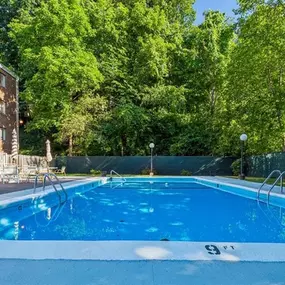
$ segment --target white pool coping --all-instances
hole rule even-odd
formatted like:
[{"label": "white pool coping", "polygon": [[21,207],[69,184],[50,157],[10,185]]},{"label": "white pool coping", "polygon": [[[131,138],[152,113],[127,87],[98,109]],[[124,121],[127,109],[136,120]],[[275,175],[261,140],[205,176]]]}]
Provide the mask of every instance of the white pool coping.
[{"label": "white pool coping", "polygon": [[[212,178],[214,179],[208,178],[195,177],[197,183],[212,188],[235,195],[248,199],[250,199],[257,200],[258,192],[260,193],[259,196],[259,201],[267,202],[268,189],[266,190],[261,189],[259,192],[259,187],[255,187],[259,184],[253,182],[253,186],[251,187],[236,183],[225,182],[223,179],[220,179],[217,177]],[[271,204],[275,206],[285,206],[285,195],[277,192],[279,188],[280,187],[274,187],[276,188],[272,190],[270,194],[270,204]],[[246,190],[248,195],[245,194],[246,192],[242,194],[237,193],[239,192],[234,191],[236,189]],[[223,189],[225,186],[232,189],[233,191],[231,191],[227,189]],[[216,186],[212,185],[210,185],[207,183],[216,184]],[[262,185],[260,182],[260,186]]]},{"label": "white pool coping", "polygon": [[117,261],[165,260],[176,261],[215,261],[238,262],[285,262],[285,244],[259,243],[245,243],[189,242],[134,241],[6,241],[4,240],[0,242],[0,259],[50,260],[94,260]]},{"label": "white pool coping", "polygon": [[[0,207],[3,207],[16,202],[20,202],[27,199],[31,199],[44,196],[54,192],[54,190],[52,186],[47,186],[44,191],[42,191],[42,187],[38,187],[34,194],[34,188],[27,189],[25,190],[2,194],[0,196]],[[64,189],[68,191],[68,189],[98,181],[103,180],[107,181],[107,178],[90,178],[92,177],[84,179],[66,182],[65,183],[63,179],[61,182],[64,187]]]}]

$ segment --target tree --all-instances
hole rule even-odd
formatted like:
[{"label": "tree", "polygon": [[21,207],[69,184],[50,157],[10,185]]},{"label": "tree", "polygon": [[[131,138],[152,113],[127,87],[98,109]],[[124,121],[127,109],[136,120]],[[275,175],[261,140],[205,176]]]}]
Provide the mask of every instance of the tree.
[{"label": "tree", "polygon": [[239,30],[238,39],[235,50],[233,52],[228,72],[228,79],[226,103],[227,115],[225,115],[228,119],[227,124],[223,126],[222,147],[226,153],[232,152],[233,148],[230,143],[234,137],[238,138],[241,132],[247,132],[250,138],[248,142],[248,148],[251,153],[259,153],[280,150],[285,150],[284,107],[285,99],[284,71],[285,37],[284,39],[285,25],[284,15],[285,7],[280,1],[251,1],[252,6],[247,6],[241,1],[243,9],[251,7],[251,13],[247,15],[239,24]]},{"label": "tree", "polygon": [[234,30],[233,25],[229,23],[225,15],[217,11],[209,11],[205,13],[205,21],[199,26],[188,29],[184,35],[183,49],[175,57],[176,64],[172,75],[175,83],[184,85],[184,95],[186,99],[186,109],[188,113],[184,120],[184,125],[181,129],[180,134],[176,137],[176,141],[171,148],[171,153],[191,155],[212,154],[216,152],[217,140],[221,132],[220,127],[221,123],[220,119],[220,114],[223,109],[224,96],[227,79],[227,69],[234,41]]},{"label": "tree", "polygon": [[69,144],[68,151],[69,156],[76,154],[86,155],[89,147],[92,142],[96,141],[98,134],[98,127],[103,119],[104,121],[107,111],[107,103],[105,99],[99,96],[93,96],[93,94],[86,94],[79,98],[76,103],[69,106],[69,108],[65,108],[64,112],[62,114],[59,126],[60,132],[58,138],[58,142],[63,142],[67,140]]},{"label": "tree", "polygon": [[[186,26],[193,22],[193,11],[191,1],[120,1],[102,0],[93,4],[90,14],[92,24],[96,32],[92,45],[99,62],[99,68],[105,79],[98,93],[108,98],[112,117],[104,131],[105,140],[113,144],[108,148],[113,150],[112,154],[144,154],[149,141],[156,138],[160,139],[161,135],[157,133],[157,124],[161,126],[161,130],[167,130],[163,127],[164,117],[174,117],[172,113],[168,116],[167,112],[177,112],[174,108],[178,101],[183,98],[183,88],[172,84],[170,77],[172,66],[172,56],[181,45],[183,40],[182,34]],[[173,106],[165,108],[162,113],[157,106],[165,97],[167,96],[168,104]],[[174,129],[176,123],[170,120],[168,124],[172,124]],[[164,152],[169,150],[169,145],[166,149],[160,149]],[[167,134],[163,131],[162,136]]]},{"label": "tree", "polygon": [[33,120],[29,125],[29,129],[41,129],[48,131],[54,128],[58,128],[60,137],[60,132],[64,132],[65,128],[61,129],[62,123],[62,114],[67,114],[74,104],[76,104],[81,97],[87,94],[94,94],[103,78],[98,69],[97,60],[91,51],[87,49],[86,38],[93,32],[87,15],[79,0],[52,0],[50,1],[41,1],[38,6],[33,8],[33,13],[26,9],[22,9],[19,17],[13,20],[10,25],[11,29],[10,35],[19,47],[21,61],[20,68],[20,73],[25,82],[25,90],[21,96],[29,104]]}]

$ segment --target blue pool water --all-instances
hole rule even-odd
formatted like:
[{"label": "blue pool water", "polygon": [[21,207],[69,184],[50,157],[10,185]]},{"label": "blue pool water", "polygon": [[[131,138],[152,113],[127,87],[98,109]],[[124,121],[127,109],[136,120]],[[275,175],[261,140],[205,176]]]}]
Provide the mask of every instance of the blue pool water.
[{"label": "blue pool water", "polygon": [[203,186],[193,182],[175,182],[166,180],[162,182],[143,180],[130,180],[125,183],[117,182],[109,183],[84,193],[79,193],[62,205],[55,205],[54,200],[49,204],[46,200],[40,212],[33,214],[33,210],[26,218],[23,214],[22,209],[16,213],[10,209],[0,210],[0,239],[35,240],[143,240],[158,241],[162,240],[177,241],[205,241],[228,242],[275,242],[279,243],[285,241],[285,229],[282,225],[284,209],[273,207],[268,208],[263,202],[259,206],[256,201],[241,197]]}]

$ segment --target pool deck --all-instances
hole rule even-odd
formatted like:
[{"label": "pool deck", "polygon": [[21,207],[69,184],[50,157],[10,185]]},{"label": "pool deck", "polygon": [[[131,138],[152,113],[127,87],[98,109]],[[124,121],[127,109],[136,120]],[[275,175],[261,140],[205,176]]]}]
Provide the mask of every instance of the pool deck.
[{"label": "pool deck", "polygon": [[[21,182],[19,183],[10,183],[0,184],[0,195],[9,193],[21,191],[34,188],[34,183],[32,182]],[[70,182],[81,179],[79,178],[72,178],[68,177],[66,178],[60,178],[61,182],[63,183]],[[42,182],[38,182],[38,187],[42,187]],[[55,184],[57,184],[56,182]]]},{"label": "pool deck", "polygon": [[[223,183],[226,183],[239,186],[244,186],[250,188],[256,189],[257,190],[261,185],[261,183],[251,182],[232,178],[228,178],[216,176],[202,176],[200,177],[196,177],[198,178],[207,179]],[[31,189],[35,186],[33,182],[21,182],[19,183],[10,183],[0,184],[0,195],[3,194],[20,191],[24,190]],[[92,178],[92,176],[63,176],[58,178],[63,182],[61,183],[71,182],[73,181]],[[270,189],[270,185],[266,185],[265,184],[264,189]],[[275,190],[277,191],[280,189],[276,185]],[[40,188],[42,185],[40,182],[38,185]],[[177,178],[181,177],[182,178],[181,176],[173,176]],[[162,176],[154,176],[157,177],[164,177]],[[188,177],[182,177],[185,178],[190,178]]]},{"label": "pool deck", "polygon": [[0,260],[1,272],[0,281],[1,285],[110,285],[217,285],[285,285],[284,263],[232,262],[206,261],[189,262],[155,261],[83,261],[49,260],[38,261],[32,260]]},{"label": "pool deck", "polygon": [[[221,183],[225,183],[234,185],[239,186],[250,188],[257,190],[259,189],[262,184],[263,183],[252,182],[244,180],[237,179],[224,177],[214,176],[204,176],[198,178],[213,180],[211,181],[216,181]],[[261,188],[265,190],[269,190],[272,186],[268,184],[266,184]],[[280,192],[280,188],[279,186],[275,186],[273,190],[273,192],[277,193]]]}]

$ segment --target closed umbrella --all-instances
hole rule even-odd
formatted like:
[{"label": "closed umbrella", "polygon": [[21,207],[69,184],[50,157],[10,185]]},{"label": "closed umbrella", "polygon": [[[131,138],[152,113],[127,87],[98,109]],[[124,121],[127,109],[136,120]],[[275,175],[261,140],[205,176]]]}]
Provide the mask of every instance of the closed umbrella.
[{"label": "closed umbrella", "polygon": [[18,142],[17,133],[15,129],[13,129],[12,134],[12,150],[11,154],[12,160],[13,162],[17,161],[18,157]]},{"label": "closed umbrella", "polygon": [[52,160],[51,149],[50,145],[50,141],[48,139],[46,142],[46,158],[48,165]]}]

